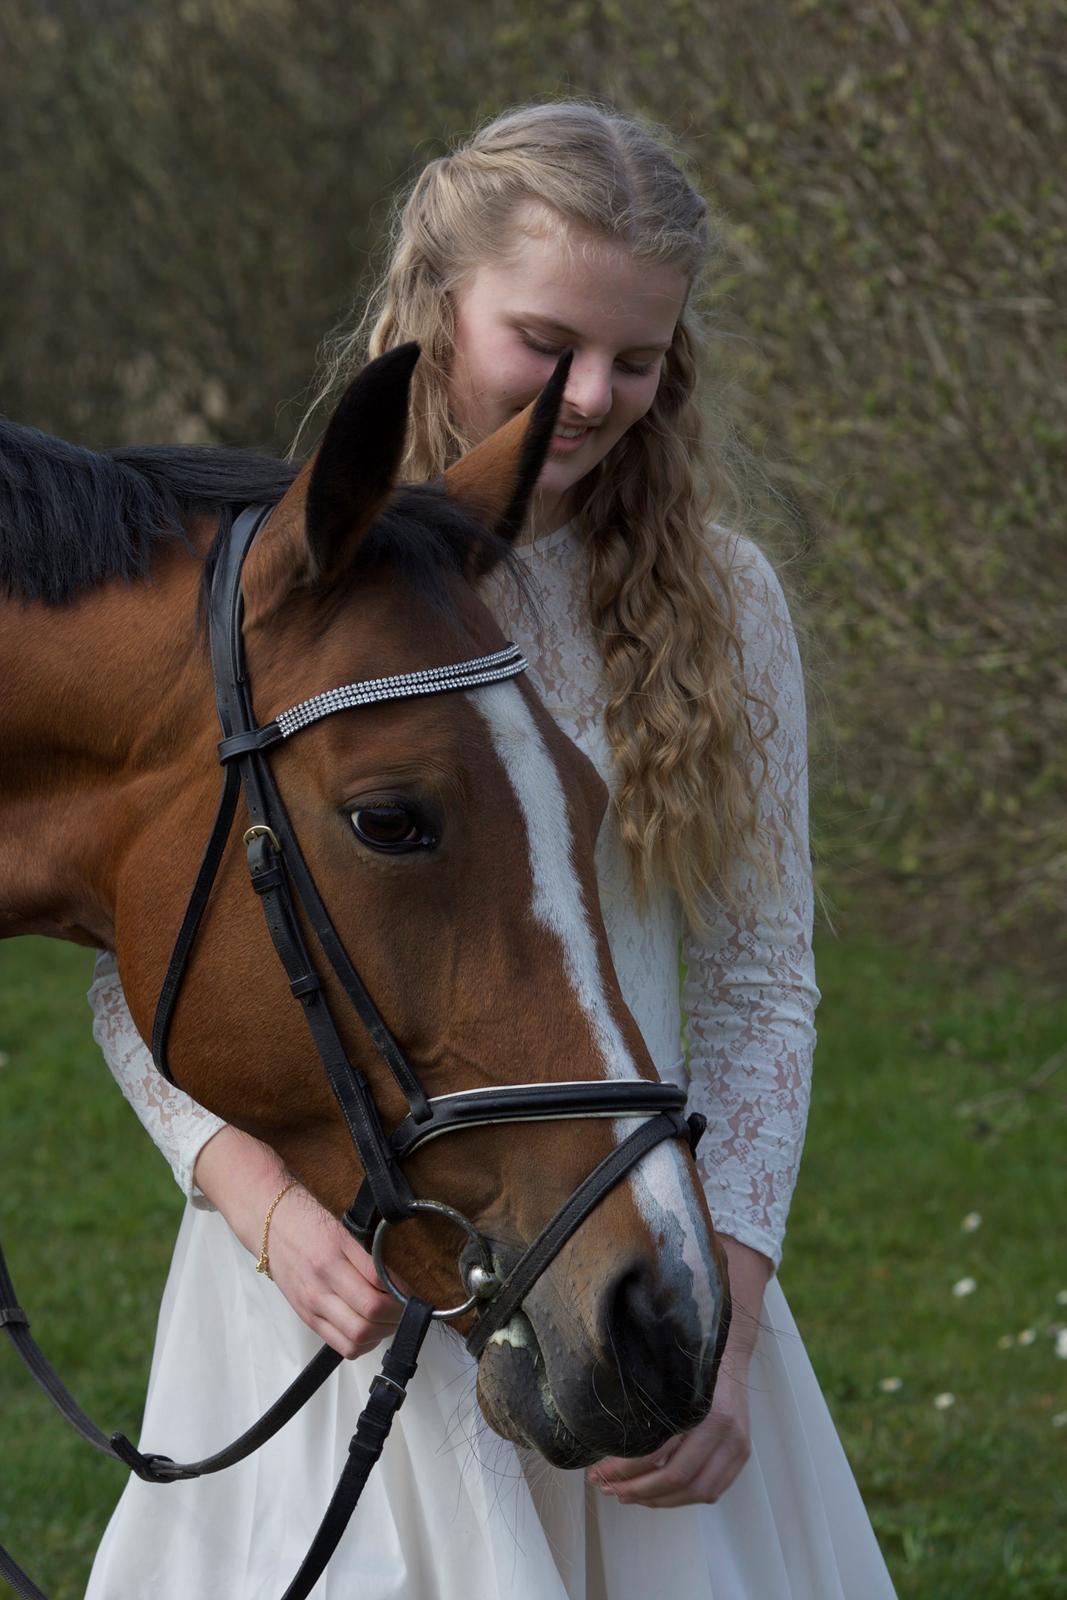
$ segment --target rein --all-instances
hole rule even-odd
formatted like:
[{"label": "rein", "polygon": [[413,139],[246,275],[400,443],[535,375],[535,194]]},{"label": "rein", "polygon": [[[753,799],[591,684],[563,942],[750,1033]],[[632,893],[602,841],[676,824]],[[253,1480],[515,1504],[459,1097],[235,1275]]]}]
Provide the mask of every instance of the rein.
[{"label": "rein", "polygon": [[[381,701],[472,689],[517,676],[528,664],[514,645],[474,660],[345,685],[309,698],[260,727],[255,720],[243,647],[241,577],[244,560],[271,509],[252,506],[238,517],[214,571],[209,612],[211,657],[222,738],[218,748],[225,775],[219,805],[160,992],[152,1034],[154,1062],[169,1080],[167,1040],[189,958],[225,850],[242,790],[250,823],[243,835],[253,890],[259,895],[267,926],[366,1174],[342,1221],[357,1240],[370,1250],[383,1285],[405,1308],[350,1445],[349,1457],[314,1540],[281,1600],[305,1600],[335,1550],[404,1398],[431,1321],[455,1318],[480,1308],[465,1342],[474,1359],[520,1308],[526,1295],[588,1214],[649,1150],[668,1138],[685,1138],[694,1152],[705,1127],[700,1114],[684,1115],[685,1090],[643,1080],[537,1083],[484,1088],[428,1097],[353,966],[320,898],[275,783],[266,752],[324,717]],[[400,1163],[422,1144],[465,1127],[578,1117],[636,1118],[642,1124],[591,1171],[502,1279],[487,1241],[467,1218],[444,1202],[414,1196]],[[106,1437],[79,1408],[36,1345],[0,1252],[0,1321],[28,1368],[69,1423],[92,1445],[151,1483],[173,1482],[218,1472],[246,1457],[283,1427],[337,1367],[341,1358],[325,1345],[259,1421],[223,1450],[198,1462],[181,1464],[157,1453],[141,1453],[121,1432]],[[442,1215],[468,1235],[459,1270],[466,1296],[460,1304],[440,1309],[396,1289],[383,1264],[387,1228],[422,1213]],[[346,1053],[298,915],[298,905],[324,957],[409,1104],[408,1115],[386,1135],[367,1079]],[[46,1600],[43,1594],[0,1546],[0,1572],[25,1600]]]}]

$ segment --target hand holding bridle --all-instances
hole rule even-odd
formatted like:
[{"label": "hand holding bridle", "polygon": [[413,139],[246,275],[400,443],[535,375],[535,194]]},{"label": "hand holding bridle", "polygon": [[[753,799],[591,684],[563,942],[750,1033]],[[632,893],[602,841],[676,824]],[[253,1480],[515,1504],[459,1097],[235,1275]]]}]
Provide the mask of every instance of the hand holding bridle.
[{"label": "hand holding bridle", "polygon": [[[195,1184],[212,1201],[252,1258],[247,1269],[254,1273],[257,1255],[269,1245],[270,1277],[304,1323],[345,1359],[368,1352],[394,1332],[403,1309],[379,1284],[371,1257],[333,1216],[300,1183],[290,1184],[291,1177],[278,1155],[261,1141],[231,1126],[224,1126],[202,1148],[195,1166]],[[269,1241],[264,1238],[264,1221],[269,1209]]]},{"label": "hand holding bridle", "polygon": [[299,1183],[279,1202],[270,1227],[270,1270],[275,1284],[304,1323],[345,1359],[366,1354],[394,1332],[403,1309],[379,1284],[371,1257],[346,1231],[344,1226]]}]

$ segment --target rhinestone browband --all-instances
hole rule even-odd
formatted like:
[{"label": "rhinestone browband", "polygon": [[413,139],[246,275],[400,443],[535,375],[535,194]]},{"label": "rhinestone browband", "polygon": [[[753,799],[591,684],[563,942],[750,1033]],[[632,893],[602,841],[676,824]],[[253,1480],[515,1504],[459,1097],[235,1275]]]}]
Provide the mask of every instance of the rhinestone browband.
[{"label": "rhinestone browband", "polygon": [[319,719],[339,711],[388,700],[421,696],[456,689],[465,689],[508,679],[527,669],[528,662],[514,643],[509,643],[504,649],[469,661],[343,685],[307,699],[279,714],[275,721],[282,738],[286,738]]}]

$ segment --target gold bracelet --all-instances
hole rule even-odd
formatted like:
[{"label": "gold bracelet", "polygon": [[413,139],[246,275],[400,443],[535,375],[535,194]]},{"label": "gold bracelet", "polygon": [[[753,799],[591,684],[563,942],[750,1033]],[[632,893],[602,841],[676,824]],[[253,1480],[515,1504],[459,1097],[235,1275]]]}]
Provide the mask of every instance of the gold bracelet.
[{"label": "gold bracelet", "polygon": [[256,1271],[267,1276],[273,1282],[268,1253],[269,1229],[274,1212],[279,1203],[290,1190],[296,1186],[299,1180],[293,1179],[282,1187],[272,1200],[267,1210],[264,1221],[260,1254],[256,1266]]}]

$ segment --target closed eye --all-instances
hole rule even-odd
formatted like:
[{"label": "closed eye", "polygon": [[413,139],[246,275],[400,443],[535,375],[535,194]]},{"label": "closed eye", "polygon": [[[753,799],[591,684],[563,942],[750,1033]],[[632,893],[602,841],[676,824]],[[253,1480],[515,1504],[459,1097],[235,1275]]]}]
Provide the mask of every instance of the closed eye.
[{"label": "closed eye", "polygon": [[[554,345],[536,340],[528,334],[520,334],[522,342],[529,348],[538,353],[548,356],[557,357],[562,353],[563,347]],[[642,364],[631,363],[624,361],[620,358],[616,363],[621,370],[632,375],[646,375],[652,371],[655,365],[654,361]]]}]

